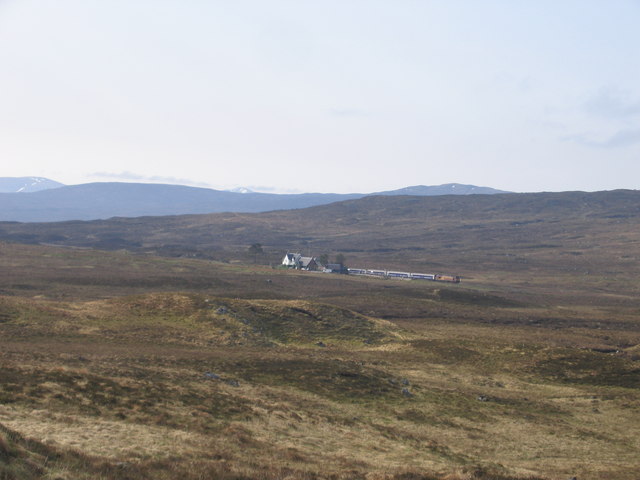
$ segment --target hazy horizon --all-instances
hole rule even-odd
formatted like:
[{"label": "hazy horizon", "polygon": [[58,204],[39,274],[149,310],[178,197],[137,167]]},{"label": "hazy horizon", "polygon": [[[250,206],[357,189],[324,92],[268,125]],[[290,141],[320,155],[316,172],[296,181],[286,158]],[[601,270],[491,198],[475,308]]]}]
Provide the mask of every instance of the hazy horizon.
[{"label": "hazy horizon", "polygon": [[[583,191],[589,193],[601,191],[623,190],[626,188],[616,188],[597,190],[548,190],[526,191],[518,191],[506,189],[497,189],[491,185],[465,184],[458,182],[449,182],[435,185],[417,184],[386,188],[374,191],[367,191],[357,188],[351,191],[346,192],[324,191],[301,190],[272,187],[268,186],[252,186],[240,185],[229,187],[219,187],[203,185],[196,182],[190,183],[175,183],[159,181],[127,180],[98,180],[85,182],[68,184],[63,184],[63,186],[75,186],[90,183],[128,183],[133,184],[181,186],[185,186],[197,188],[204,188],[225,191],[233,191],[246,189],[253,193],[294,194],[370,194],[380,192],[385,192],[398,190],[415,187],[438,187],[452,185],[460,185],[499,190],[504,190],[505,193],[558,193],[576,191]],[[35,175],[21,175],[16,177],[0,177],[1,178],[45,178],[48,180],[56,181],[56,179],[47,178]],[[639,190],[637,189],[625,189],[628,190]]]},{"label": "hazy horizon", "polygon": [[183,2],[68,0],[52,3],[29,0],[0,0],[0,175],[13,177],[31,173],[67,184],[109,181],[180,184],[219,189],[246,187],[256,191],[352,193],[392,190],[414,185],[469,184],[516,192],[637,189],[640,170],[640,61],[638,57],[640,4],[637,0],[516,3],[496,0],[477,2],[358,0],[350,2],[239,1]]}]

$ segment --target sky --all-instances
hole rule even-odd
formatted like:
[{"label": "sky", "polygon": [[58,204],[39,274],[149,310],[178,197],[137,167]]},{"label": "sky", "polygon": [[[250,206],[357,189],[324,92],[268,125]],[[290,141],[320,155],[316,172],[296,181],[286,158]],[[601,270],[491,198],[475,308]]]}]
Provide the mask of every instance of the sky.
[{"label": "sky", "polygon": [[413,185],[472,184],[520,192],[583,190],[640,189],[640,0],[320,0],[0,0],[0,176],[42,176],[67,184],[106,181],[170,183],[224,189],[244,186],[261,192],[374,192]]}]

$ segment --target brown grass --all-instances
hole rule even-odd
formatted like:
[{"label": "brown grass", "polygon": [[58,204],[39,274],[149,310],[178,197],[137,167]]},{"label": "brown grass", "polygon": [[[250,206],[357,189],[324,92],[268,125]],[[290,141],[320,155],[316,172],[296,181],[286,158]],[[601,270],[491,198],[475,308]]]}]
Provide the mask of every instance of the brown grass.
[{"label": "brown grass", "polygon": [[0,260],[4,273],[0,303],[0,423],[10,429],[0,429],[0,478],[23,480],[30,478],[169,478],[450,479],[566,478],[631,480],[636,479],[640,397],[637,310],[626,299],[635,286],[626,286],[620,300],[603,284],[569,280],[564,294],[543,283],[547,276],[529,278],[531,289],[513,288],[490,276],[485,284],[478,279],[458,285],[380,280],[272,270],[261,266],[232,265],[192,259],[169,259],[90,251],[65,251],[43,247],[2,245]]}]

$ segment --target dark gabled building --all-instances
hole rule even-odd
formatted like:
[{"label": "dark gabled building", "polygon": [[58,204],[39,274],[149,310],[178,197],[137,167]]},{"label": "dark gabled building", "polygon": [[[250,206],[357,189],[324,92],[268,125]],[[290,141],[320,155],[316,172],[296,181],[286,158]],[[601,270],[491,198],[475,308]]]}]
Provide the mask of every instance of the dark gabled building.
[{"label": "dark gabled building", "polygon": [[300,257],[299,261],[298,262],[298,268],[302,270],[314,271],[318,271],[319,265],[315,259],[316,258],[310,257]]}]

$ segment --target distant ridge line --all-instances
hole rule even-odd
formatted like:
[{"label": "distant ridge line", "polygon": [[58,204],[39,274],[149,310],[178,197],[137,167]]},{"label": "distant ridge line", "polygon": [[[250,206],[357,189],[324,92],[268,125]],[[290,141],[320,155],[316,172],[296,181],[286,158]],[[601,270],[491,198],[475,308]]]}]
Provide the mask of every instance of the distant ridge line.
[{"label": "distant ridge line", "polygon": [[368,194],[356,193],[344,194],[326,193],[278,194],[246,191],[234,192],[179,185],[113,182],[98,182],[75,185],[61,186],[30,192],[0,193],[0,221],[35,222],[51,222],[77,220],[95,220],[122,217],[159,216],[216,213],[254,213],[278,210],[288,210],[305,208],[376,195],[389,196],[410,195],[425,196],[487,194],[505,193],[499,190],[471,185],[449,184],[430,187],[422,185],[407,187],[403,189]]}]

